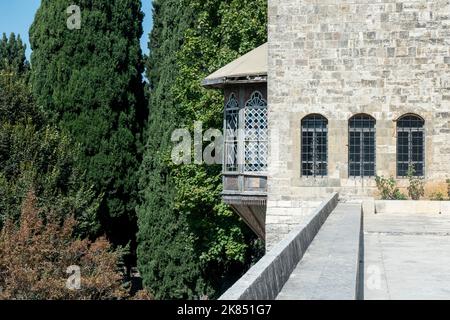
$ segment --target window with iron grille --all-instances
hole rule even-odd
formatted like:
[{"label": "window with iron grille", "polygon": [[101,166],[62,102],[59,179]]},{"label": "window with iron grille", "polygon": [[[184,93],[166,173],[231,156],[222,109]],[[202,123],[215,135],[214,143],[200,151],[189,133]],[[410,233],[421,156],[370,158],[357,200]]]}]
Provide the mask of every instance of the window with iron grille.
[{"label": "window with iron grille", "polygon": [[228,172],[234,172],[238,171],[238,163],[237,159],[238,151],[238,139],[237,132],[238,134],[239,112],[239,104],[234,93],[231,93],[228,101],[225,107],[225,139],[224,170]]},{"label": "window with iron grille", "polygon": [[375,176],[375,119],[368,115],[361,114],[353,117],[349,120],[349,177],[366,177]]},{"label": "window with iron grille", "polygon": [[424,176],[424,140],[425,136],[424,131],[424,120],[418,116],[412,115],[407,115],[400,118],[397,122],[397,175],[400,177],[404,177],[408,175],[408,170],[411,165],[414,169],[414,176]]},{"label": "window with iron grille", "polygon": [[245,121],[244,154],[245,161],[244,170],[246,172],[263,172],[267,170],[268,138],[267,113],[267,102],[259,91],[254,91],[249,100],[245,103],[244,114]]},{"label": "window with iron grille", "polygon": [[327,145],[328,121],[324,116],[313,114],[315,115],[310,115],[304,118],[301,123],[302,135],[301,161],[302,175],[305,176],[311,176],[315,177],[320,176],[322,177],[327,175]]}]

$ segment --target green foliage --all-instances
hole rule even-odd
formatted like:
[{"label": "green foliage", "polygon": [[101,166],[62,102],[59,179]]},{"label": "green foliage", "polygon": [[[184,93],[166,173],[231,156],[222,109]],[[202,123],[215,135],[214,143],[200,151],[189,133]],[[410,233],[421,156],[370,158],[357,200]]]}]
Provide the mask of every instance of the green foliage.
[{"label": "green foliage", "polygon": [[4,32],[0,41],[0,70],[8,71],[17,75],[21,76],[25,74],[29,71],[29,65],[26,59],[25,53],[26,51],[26,45],[22,42],[21,38],[13,33],[8,38]]},{"label": "green foliage", "polygon": [[42,112],[36,106],[30,89],[27,81],[29,73],[29,65],[26,59],[25,54],[26,47],[22,42],[19,35],[18,37],[13,32],[8,39],[4,33],[0,43],[0,110],[0,120],[12,123],[15,123],[29,119],[34,123],[38,125],[42,124]]},{"label": "green foliage", "polygon": [[[223,92],[207,90],[201,86],[201,81],[210,73],[267,41],[266,21],[267,11],[266,1],[254,0],[236,0],[230,1],[216,0],[206,1],[194,0],[189,2],[189,6],[196,12],[196,20],[193,27],[187,30],[182,48],[176,56],[180,70],[173,89],[177,104],[187,127],[191,129],[195,121],[201,121],[205,130],[209,128],[222,128],[223,114]],[[237,215],[221,202],[222,183],[220,166],[183,166],[174,168],[178,195],[176,203],[178,211],[189,217],[191,228],[197,238],[197,251],[199,255],[205,280],[212,289],[212,296],[219,294],[226,288],[220,282],[229,282],[247,268],[253,252],[249,245],[254,243],[255,238],[252,232],[239,220]]]},{"label": "green foliage", "polygon": [[386,200],[406,200],[407,198],[399,189],[397,186],[397,182],[396,181],[393,177],[387,178],[376,176],[376,184],[379,191],[381,195],[381,199]]},{"label": "green foliage", "polygon": [[243,273],[258,255],[261,245],[252,233],[221,200],[221,168],[217,166],[184,165],[178,166],[171,164],[170,157],[171,148],[170,137],[173,129],[183,127],[192,129],[194,121],[202,121],[204,128],[221,128],[222,119],[223,97],[221,92],[208,91],[201,87],[201,80],[210,73],[266,41],[266,2],[261,0],[235,0],[231,1],[215,0],[201,1],[171,0],[153,1],[154,11],[154,25],[150,40],[150,55],[147,66],[150,91],[150,115],[148,129],[148,142],[140,174],[141,203],[138,208],[139,227],[138,246],[139,267],[146,286],[159,298],[196,298],[206,295],[214,298]]},{"label": "green foliage", "polygon": [[413,165],[410,165],[407,172],[407,176],[409,181],[409,185],[407,189],[409,195],[412,200],[420,200],[420,198],[424,196],[425,192],[424,187],[424,179],[420,177],[415,176],[415,170]]},{"label": "green foliage", "polygon": [[94,235],[98,229],[96,213],[100,201],[92,189],[82,182],[83,173],[76,164],[79,157],[79,150],[68,137],[49,125],[45,124],[44,117],[36,106],[31,95],[30,88],[25,83],[22,77],[10,72],[0,71],[0,227],[5,219],[11,218],[15,220],[19,217],[21,203],[29,190],[34,189],[38,198],[38,203],[41,208],[52,212],[63,219],[68,215],[74,215],[79,223],[78,233],[85,235]]},{"label": "green foliage", "polygon": [[0,69],[0,121],[4,122],[15,123],[30,121],[34,124],[40,126],[44,124],[43,114],[39,108],[35,104],[29,87],[24,77],[21,77],[14,73]]},{"label": "green foliage", "polygon": [[86,172],[85,179],[88,184],[94,185],[95,192],[105,194],[100,209],[100,217],[103,230],[115,244],[124,244],[134,237],[135,229],[135,217],[134,210],[136,203],[137,168],[140,162],[141,134],[146,114],[142,79],[143,65],[140,43],[143,17],[140,0],[79,0],[76,4],[81,7],[81,30],[68,30],[66,23],[68,16],[65,10],[73,3],[68,0],[42,0],[30,30],[30,38],[32,49],[32,83],[37,102],[49,115],[52,122],[68,133],[75,142],[80,144],[81,150],[78,160],[82,170]]},{"label": "green foliage", "polygon": [[171,87],[177,73],[176,58],[175,53],[179,50],[185,30],[193,20],[192,14],[188,8],[181,6],[179,0],[153,1],[153,28],[150,38],[150,54],[147,67],[147,76],[149,80],[150,96],[149,110],[150,114],[147,133],[148,139],[142,164],[139,171],[140,204],[137,209],[138,221],[138,266],[146,287],[152,291],[157,299],[170,298],[174,299],[193,298],[204,289],[194,247],[194,239],[185,216],[182,216],[175,211],[175,201],[176,193],[174,181],[170,167],[170,136],[179,121]]},{"label": "green foliage", "polygon": [[[383,200],[406,200],[407,196],[401,192],[397,186],[397,182],[393,177],[387,178],[376,176],[376,184],[379,191]],[[424,196],[425,192],[424,187],[424,182],[423,178],[415,176],[415,169],[411,164],[408,169],[407,176],[409,183],[407,188],[408,192],[408,196],[413,200],[420,200],[420,198]],[[443,196],[440,192],[434,196],[438,198],[443,197]]]},{"label": "green foliage", "polygon": [[58,217],[63,217],[69,214],[73,214],[79,222],[79,232],[86,235],[92,235],[97,232],[96,213],[99,201],[92,189],[83,185],[79,179],[83,175],[76,167],[77,152],[70,140],[55,129],[49,126],[39,130],[30,123],[12,125],[8,123],[0,123],[0,130],[0,195],[0,220],[3,221],[7,218],[18,219],[20,212],[20,205],[29,189],[35,188],[39,201],[40,206],[55,213]]}]

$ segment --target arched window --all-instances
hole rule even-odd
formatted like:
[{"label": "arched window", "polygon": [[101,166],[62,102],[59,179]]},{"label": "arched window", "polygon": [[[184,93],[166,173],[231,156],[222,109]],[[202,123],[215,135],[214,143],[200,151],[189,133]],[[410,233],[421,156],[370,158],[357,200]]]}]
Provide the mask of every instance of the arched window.
[{"label": "arched window", "polygon": [[238,132],[239,110],[239,106],[238,101],[234,93],[231,93],[228,101],[225,107],[225,157],[224,166],[225,171],[232,172],[238,171],[238,163],[237,159],[238,151]]},{"label": "arched window", "polygon": [[327,146],[328,120],[321,115],[313,114],[304,118],[301,123],[302,135],[301,168],[303,176],[327,176]]},{"label": "arched window", "polygon": [[349,177],[366,177],[375,176],[375,119],[368,115],[364,114],[360,114],[352,117],[349,121]]},{"label": "arched window", "polygon": [[406,115],[397,120],[397,175],[400,177],[404,177],[408,175],[408,171],[411,166],[414,170],[414,176],[424,176],[424,137],[425,139],[424,130],[424,120],[416,115]]},{"label": "arched window", "polygon": [[249,172],[263,172],[267,170],[268,138],[267,113],[267,102],[259,91],[254,91],[249,99],[246,103],[244,109],[245,127],[244,145],[245,159],[244,171]]}]

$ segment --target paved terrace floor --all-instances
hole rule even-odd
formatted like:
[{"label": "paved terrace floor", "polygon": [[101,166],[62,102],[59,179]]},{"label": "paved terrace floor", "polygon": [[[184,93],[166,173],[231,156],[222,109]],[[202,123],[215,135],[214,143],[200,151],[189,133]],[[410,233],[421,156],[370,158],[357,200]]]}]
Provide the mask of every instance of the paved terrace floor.
[{"label": "paved terrace floor", "polygon": [[436,214],[421,214],[415,213],[401,214],[391,213],[369,214],[364,214],[364,299],[370,300],[379,299],[385,300],[390,299],[450,299],[450,213]]},{"label": "paved terrace floor", "polygon": [[277,300],[328,300],[332,299],[347,300],[356,299],[357,276],[359,256],[359,242],[361,231],[361,204],[352,204],[340,203],[330,215],[316,236],[279,294]]}]

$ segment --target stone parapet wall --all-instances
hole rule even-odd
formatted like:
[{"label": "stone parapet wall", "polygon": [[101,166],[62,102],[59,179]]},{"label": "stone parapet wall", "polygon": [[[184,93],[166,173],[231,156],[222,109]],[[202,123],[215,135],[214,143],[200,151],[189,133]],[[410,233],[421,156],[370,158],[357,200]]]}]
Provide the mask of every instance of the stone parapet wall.
[{"label": "stone parapet wall", "polygon": [[288,201],[280,201],[272,201],[268,206],[272,209],[266,212],[266,251],[269,251],[290,232],[305,220],[309,216],[321,205],[322,201],[318,200]]},{"label": "stone parapet wall", "polygon": [[220,300],[272,300],[276,298],[279,293],[318,232],[330,214],[337,207],[339,195],[336,193],[327,197],[327,199],[320,204],[316,210],[309,215],[278,243],[238,281],[226,292],[220,298]]},{"label": "stone parapet wall", "polygon": [[409,214],[413,215],[415,214],[428,215],[426,214],[438,215],[442,214],[447,216],[450,215],[450,201],[428,201],[424,200],[420,201],[405,201],[383,200],[375,200],[375,206],[374,210],[376,214]]}]

